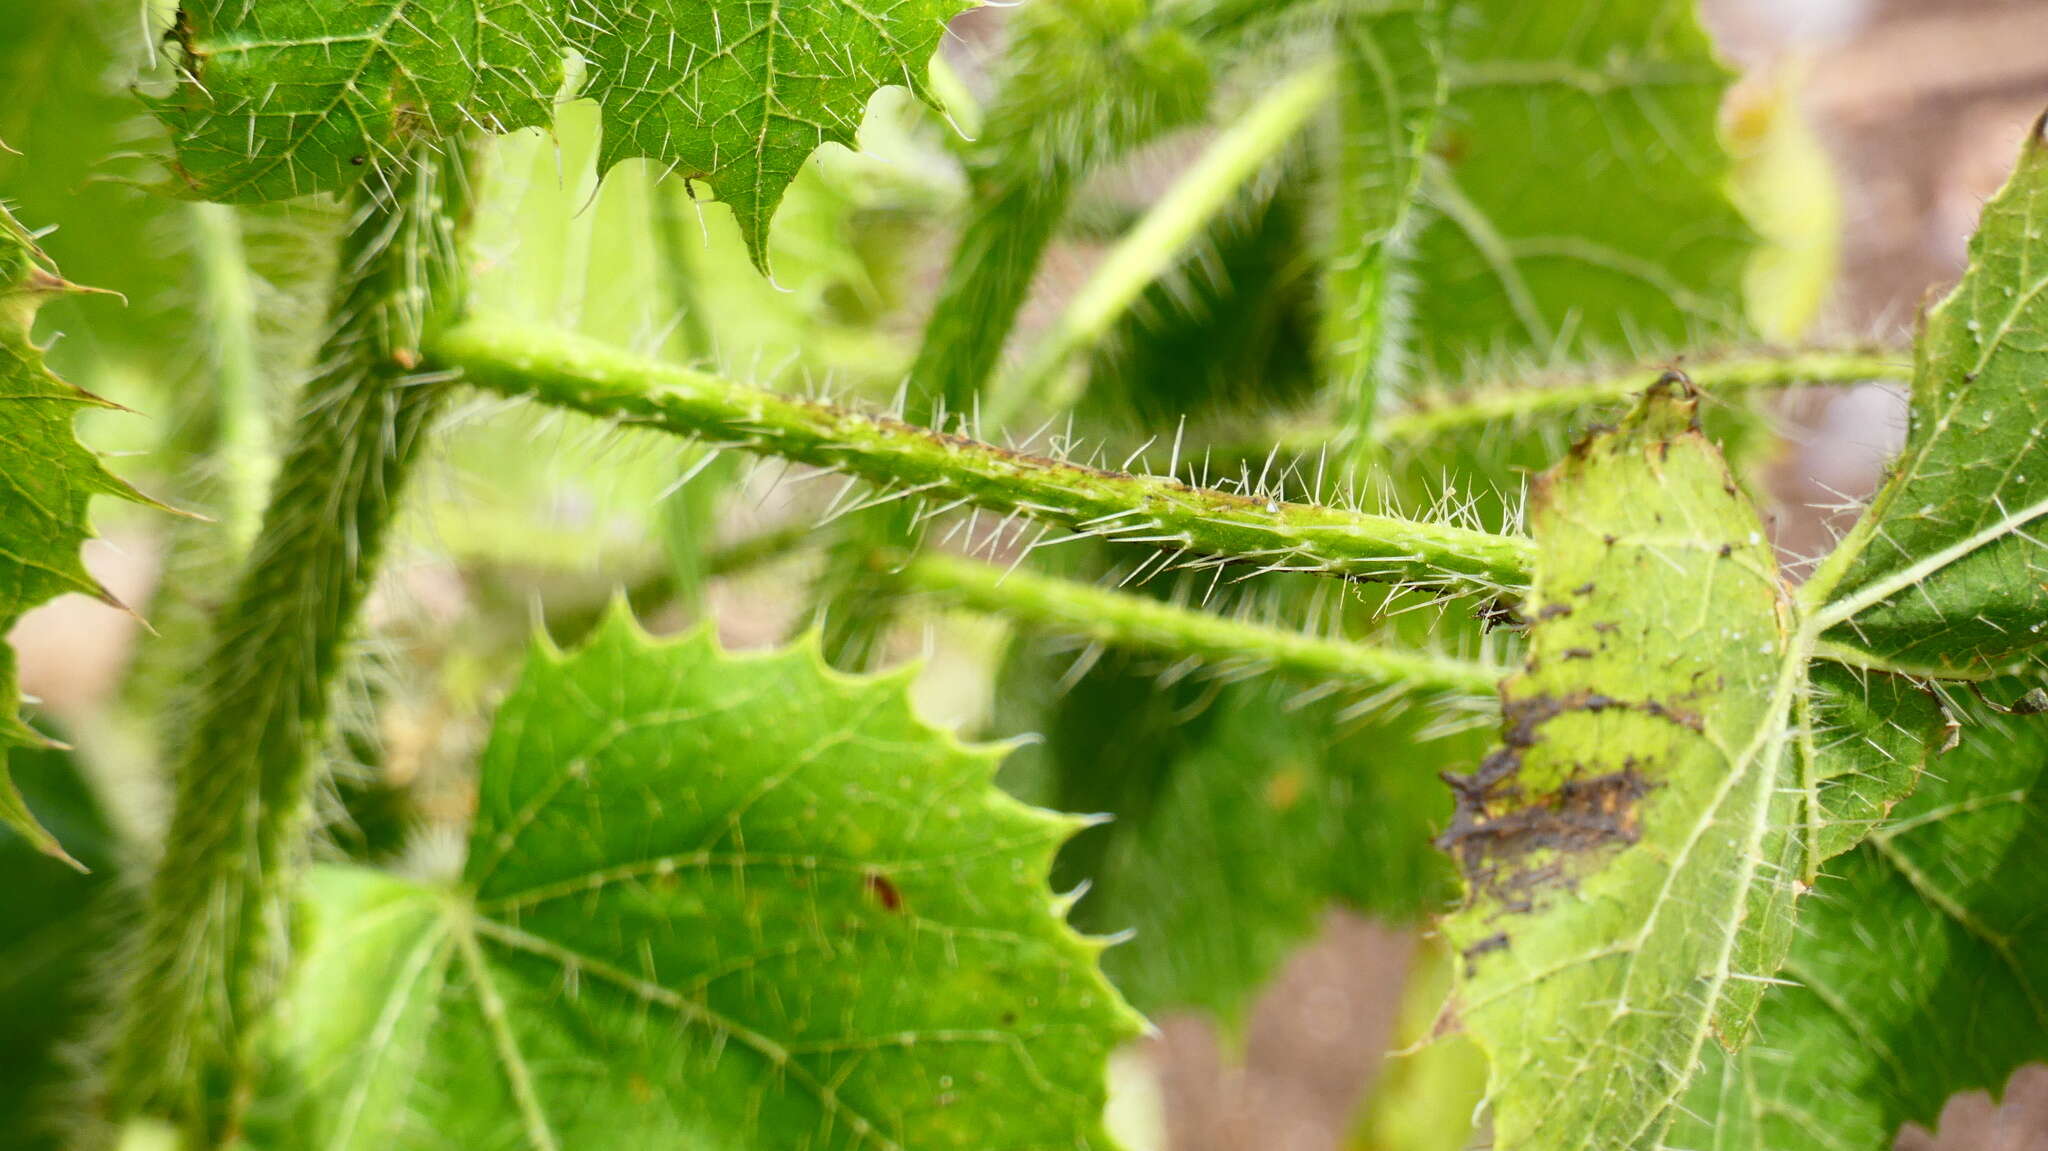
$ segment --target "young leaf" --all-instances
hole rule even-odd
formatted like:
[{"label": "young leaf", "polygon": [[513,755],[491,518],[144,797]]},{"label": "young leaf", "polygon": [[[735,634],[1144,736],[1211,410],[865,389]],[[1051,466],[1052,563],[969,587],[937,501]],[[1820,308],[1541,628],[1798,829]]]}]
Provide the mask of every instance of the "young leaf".
[{"label": "young leaf", "polygon": [[923,70],[949,18],[971,5],[967,0],[908,0],[874,9],[846,0],[807,0],[771,5],[673,0],[494,0],[485,4],[447,0],[310,0],[306,3],[259,5],[237,0],[190,0],[173,27],[185,83],[156,107],[173,132],[177,172],[193,196],[226,201],[267,200],[344,189],[416,140],[445,136],[472,124],[497,132],[549,123],[568,52],[579,53],[589,69],[586,90],[601,106],[604,128],[599,170],[642,156],[685,175],[706,179],[734,211],[755,263],[765,264],[767,226],[787,186],[813,151],[828,142],[850,145],[870,95],[884,84],[901,83],[926,96]]},{"label": "young leaf", "polygon": [[1998,1090],[2016,1068],[2048,1057],[2048,920],[2039,914],[2041,892],[2048,879],[2048,732],[2037,718],[1996,716],[1980,709],[1959,747],[1868,843],[1832,865],[1802,912],[1798,940],[1759,1016],[1759,1039],[1737,1056],[1707,1051],[1707,1067],[1687,1097],[1668,1145],[1676,1148],[1749,1147],[1822,1151],[1886,1151],[1904,1122],[1934,1123],[1949,1096],[1970,1089]]},{"label": "young leaf", "polygon": [[2041,541],[2036,522],[2048,512],[2048,424],[2040,408],[2039,388],[2048,377],[2048,138],[2046,117],[2031,131],[2009,184],[1988,203],[1970,249],[1970,267],[1955,291],[1929,314],[1919,343],[1908,444],[1889,481],[1816,579],[1816,592],[1831,597],[1818,615],[1839,626],[1831,638],[1861,646],[1879,657],[1946,670],[1981,673],[2042,642],[2048,610],[2048,548]]},{"label": "young leaf", "polygon": [[1732,162],[1717,137],[1717,116],[1730,74],[1716,59],[1690,0],[1594,0],[1580,4],[1533,4],[1520,0],[1469,0],[1453,20],[1446,63],[1449,98],[1423,179],[1423,195],[1434,216],[1417,239],[1414,263],[1420,274],[1413,306],[1420,360],[1455,373],[1471,359],[1524,353],[1573,359],[1591,353],[1651,353],[1696,337],[1740,333],[1745,265],[1756,241],[1726,192]]},{"label": "young leaf", "polygon": [[[38,308],[54,296],[85,291],[58,276],[29,234],[4,207],[0,207],[0,638],[30,608],[64,593],[81,593],[121,606],[82,565],[78,549],[92,534],[88,520],[89,503],[96,494],[146,501],[78,442],[72,431],[73,418],[82,408],[111,405],[55,376],[46,366],[31,331]],[[4,759],[9,746],[41,747],[50,742],[21,721],[13,651],[0,641],[0,823],[12,828],[43,852],[75,863],[31,815],[8,775]]]},{"label": "young leaf", "polygon": [[1101,1123],[1107,1054],[1139,1025],[1096,968],[1100,947],[1065,926],[1045,880],[1054,852],[1081,822],[1016,804],[990,785],[1001,749],[966,747],[913,716],[903,681],[833,675],[809,648],[748,657],[720,654],[707,632],[656,644],[618,613],[578,652],[538,652],[493,726],[463,881],[449,891],[349,868],[329,868],[313,880],[306,956],[271,1038],[276,1056],[248,1129],[255,1147],[739,1147],[880,1148],[1108,1147]]}]

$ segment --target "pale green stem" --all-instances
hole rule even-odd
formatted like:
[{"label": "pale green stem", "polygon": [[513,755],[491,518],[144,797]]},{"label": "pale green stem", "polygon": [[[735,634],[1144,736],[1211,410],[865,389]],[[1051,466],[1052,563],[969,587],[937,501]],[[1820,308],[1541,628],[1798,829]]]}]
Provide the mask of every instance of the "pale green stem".
[{"label": "pale green stem", "polygon": [[[1667,369],[1647,368],[1619,375],[1550,385],[1540,384],[1484,389],[1438,403],[1419,405],[1382,420],[1375,436],[1382,443],[1415,443],[1473,427],[1569,412],[1589,405],[1629,400],[1657,382]],[[1896,382],[1910,379],[1910,363],[1882,353],[1814,351],[1707,361],[1684,366],[1685,373],[1697,387],[1710,394],[1811,385],[1833,385],[1878,381]],[[1302,434],[1302,446],[1321,444],[1328,435],[1319,431]]]},{"label": "pale green stem", "polygon": [[217,423],[214,457],[222,489],[222,519],[235,555],[245,554],[260,526],[264,500],[275,464],[256,343],[256,300],[236,208],[225,204],[195,203],[189,209],[194,224],[195,252],[202,307],[207,325],[207,345],[214,372],[212,387]]},{"label": "pale green stem", "polygon": [[471,385],[626,424],[650,427],[848,473],[934,505],[972,505],[1072,528],[1079,534],[1142,544],[1205,559],[1189,566],[1240,564],[1440,587],[1493,590],[1525,586],[1534,554],[1529,540],[1431,523],[1193,488],[1172,479],[1118,473],[1021,453],[827,405],[744,387],[714,376],[640,357],[573,335],[533,331],[530,325],[472,321],[444,335],[429,351],[436,365],[460,370]]},{"label": "pale green stem", "polygon": [[[711,572],[707,563],[720,500],[726,490],[727,469],[714,464],[706,466],[698,452],[687,452],[674,461],[681,487],[667,494],[660,509],[664,540],[674,581],[671,597],[692,617],[702,616]],[[681,351],[690,362],[716,365],[715,345],[704,304],[697,251],[702,246],[688,220],[695,207],[687,201],[681,181],[662,181],[651,188],[660,281],[669,306],[677,311]]]},{"label": "pale green stem", "polygon": [[1135,647],[1326,681],[1332,680],[1372,687],[1400,685],[1490,699],[1505,671],[1487,664],[1308,635],[1287,629],[1230,618],[1145,597],[929,551],[905,561],[897,576],[906,587],[932,593],[973,610],[997,614],[1024,624],[1083,636],[1112,645]]},{"label": "pale green stem", "polygon": [[998,425],[1028,403],[1041,400],[1055,408],[1072,397],[1052,395],[1073,359],[1101,341],[1146,289],[1161,276],[1250,180],[1296,137],[1310,117],[1331,97],[1337,74],[1335,62],[1326,60],[1307,68],[1271,89],[1214,141],[1104,257],[1015,376],[999,387],[984,414]]},{"label": "pale green stem", "polygon": [[1341,68],[1333,99],[1336,137],[1327,148],[1329,218],[1320,286],[1319,348],[1327,393],[1339,400],[1344,436],[1354,463],[1368,465],[1388,349],[1401,346],[1405,310],[1391,305],[1393,272],[1397,258],[1406,259],[1406,240],[1425,152],[1447,93],[1443,73],[1444,10],[1436,0],[1404,5],[1359,5],[1346,9],[1334,28]]}]

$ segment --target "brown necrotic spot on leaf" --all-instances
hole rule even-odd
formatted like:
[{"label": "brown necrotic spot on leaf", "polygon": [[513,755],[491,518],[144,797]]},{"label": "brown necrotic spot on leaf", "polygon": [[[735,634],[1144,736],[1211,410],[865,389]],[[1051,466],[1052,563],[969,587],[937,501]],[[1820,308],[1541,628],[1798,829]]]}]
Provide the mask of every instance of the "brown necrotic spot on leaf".
[{"label": "brown necrotic spot on leaf", "polygon": [[900,891],[887,876],[877,871],[870,871],[865,874],[864,881],[867,890],[885,910],[893,913],[901,910],[903,901]]}]

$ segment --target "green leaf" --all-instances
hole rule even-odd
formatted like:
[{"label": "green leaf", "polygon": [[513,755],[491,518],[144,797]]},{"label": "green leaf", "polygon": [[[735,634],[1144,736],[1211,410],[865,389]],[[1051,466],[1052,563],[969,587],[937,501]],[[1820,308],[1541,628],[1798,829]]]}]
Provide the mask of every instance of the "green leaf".
[{"label": "green leaf", "polygon": [[233,201],[267,200],[344,189],[413,142],[477,126],[497,132],[548,124],[570,51],[587,66],[585,89],[602,108],[601,173],[630,157],[646,157],[685,176],[706,179],[734,212],[753,260],[765,266],[767,228],[784,191],[811,153],[826,142],[850,146],[870,96],[885,84],[903,84],[928,97],[922,72],[950,17],[970,6],[968,0],[908,0],[875,9],[847,0],[806,0],[770,5],[649,0],[328,0],[262,5],[236,0],[192,0],[173,27],[184,83],[156,106],[173,133],[177,174],[195,197]]},{"label": "green leaf", "polygon": [[1058,861],[1056,886],[1090,885],[1075,918],[1086,931],[1131,933],[1131,940],[1105,955],[1105,967],[1120,989],[1147,1013],[1195,1007],[1234,1021],[1291,951],[1315,932],[1327,907],[1338,901],[1398,921],[1441,908],[1449,895],[1443,859],[1428,843],[1449,807],[1434,771],[1470,749],[1470,741],[1423,741],[1427,711],[1341,722],[1344,700],[1301,701],[1302,689],[1268,680],[1226,685],[1200,673],[1165,684],[1156,657],[1109,651],[1071,685],[1053,683],[1075,656],[1043,654],[1024,644],[1004,669],[1005,722],[1043,727],[1044,744],[1021,751],[1005,769],[1004,783],[1032,801],[1114,817],[1077,837]]},{"label": "green leaf", "polygon": [[[78,549],[92,534],[87,511],[94,495],[112,495],[146,502],[78,442],[72,430],[73,418],[82,408],[112,406],[50,373],[31,332],[37,310],[51,298],[86,291],[60,278],[24,228],[0,206],[0,637],[30,608],[65,593],[83,593],[118,607],[119,603],[83,566]],[[21,721],[13,651],[0,641],[0,823],[12,828],[47,854],[77,864],[29,812],[4,767],[7,747],[45,747],[50,742]]]},{"label": "green leaf", "polygon": [[419,138],[446,136],[473,124],[497,132],[547,124],[564,69],[563,0],[496,0],[485,6],[462,0],[314,0],[308,3],[258,4],[237,0],[186,0],[166,38],[176,44],[181,84],[154,107],[173,134],[176,176],[197,197],[228,202],[262,201],[347,189],[368,173],[390,169]]},{"label": "green leaf", "polygon": [[2039,913],[2048,878],[2048,732],[2039,718],[1995,716],[1980,708],[1958,747],[1868,843],[1833,864],[1802,912],[1798,940],[1759,1016],[1759,1039],[1735,1057],[1708,1051],[1708,1067],[1688,1096],[1669,1142],[1674,1147],[1766,1147],[1784,1151],[1886,1151],[1908,1120],[1932,1126],[1950,1095],[1972,1089],[1999,1090],[2014,1069],[2048,1057],[2048,920]]},{"label": "green leaf", "polygon": [[463,880],[449,890],[350,868],[327,868],[312,879],[303,962],[272,1034],[273,1065],[248,1127],[254,1147],[1102,1148],[1106,1055],[1139,1026],[1095,966],[1102,945],[1068,929],[1044,881],[1054,853],[1082,821],[1021,806],[990,785],[1002,749],[967,747],[915,718],[901,677],[859,680],[830,673],[809,647],[749,657],[720,654],[706,630],[671,643],[652,643],[620,612],[575,653],[538,652],[493,726]]},{"label": "green leaf", "polygon": [[1815,594],[1830,597],[1818,614],[1837,627],[1832,638],[1862,647],[1884,659],[1928,666],[1938,672],[1982,673],[2043,642],[2048,612],[2048,545],[2042,544],[2037,522],[2048,510],[2048,417],[2041,411],[2040,386],[2048,377],[2048,139],[2048,118],[2031,131],[2012,179],[1987,205],[1971,246],[1969,269],[1955,291],[1928,315],[1918,347],[1908,443],[1888,482],[1816,578]]},{"label": "green leaf", "polygon": [[1657,386],[1618,429],[1593,433],[1537,484],[1530,511],[1540,559],[1525,613],[1532,621],[1525,669],[1503,683],[1503,746],[1455,784],[1459,811],[1441,841],[1458,857],[1469,884],[1466,904],[1445,927],[1466,964],[1456,1006],[1490,1060],[1497,1140],[1510,1147],[1658,1147],[1710,1038],[1732,1049],[1749,1040],[1755,1008],[1792,939],[1794,899],[1825,858],[1850,848],[1913,783],[1942,718],[1933,700],[1899,679],[1811,663],[1814,626],[1796,614],[1755,511],[1697,425],[1696,402],[1673,379]]},{"label": "green leaf", "polygon": [[1522,0],[1466,0],[1453,20],[1445,67],[1450,95],[1424,176],[1423,195],[1433,214],[1416,242],[1413,265],[1420,271],[1412,308],[1419,360],[1454,375],[1476,358],[1652,354],[1688,342],[1741,333],[1744,270],[1756,241],[1726,192],[1733,164],[1719,140],[1716,117],[1731,75],[1718,61],[1689,0],[1593,0],[1535,5]]}]

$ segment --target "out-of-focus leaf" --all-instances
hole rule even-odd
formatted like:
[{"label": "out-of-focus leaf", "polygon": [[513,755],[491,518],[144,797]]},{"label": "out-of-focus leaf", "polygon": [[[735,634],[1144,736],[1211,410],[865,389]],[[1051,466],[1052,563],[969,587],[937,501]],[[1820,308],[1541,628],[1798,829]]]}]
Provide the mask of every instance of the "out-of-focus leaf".
[{"label": "out-of-focus leaf", "polygon": [[1413,330],[1419,361],[1447,375],[1462,375],[1474,362],[1513,359],[1577,360],[1599,355],[1633,358],[1743,333],[1743,279],[1756,239],[1727,194],[1732,165],[1718,134],[1719,107],[1730,79],[1698,21],[1693,0],[1597,0],[1568,4],[1534,4],[1519,0],[1466,0],[1452,19],[1446,65],[1449,96],[1422,185],[1432,217],[1416,240]]},{"label": "out-of-focus leaf", "polygon": [[1484,1056],[1465,1035],[1437,1033],[1451,987],[1455,958],[1438,937],[1421,940],[1408,970],[1394,1046],[1378,1072],[1347,1151],[1463,1151],[1474,1143],[1474,1119],[1485,1094],[1487,1065]]},{"label": "out-of-focus leaf", "polygon": [[1826,151],[1801,108],[1798,74],[1788,72],[1770,83],[1736,88],[1731,118],[1730,148],[1736,160],[1731,194],[1761,239],[1745,275],[1746,312],[1752,327],[1764,338],[1781,344],[1796,341],[1806,333],[1828,299],[1836,275],[1842,236],[1842,211],[1840,189]]},{"label": "out-of-focus leaf", "polygon": [[[903,294],[896,246],[909,244],[911,223],[950,195],[928,138],[936,129],[912,100],[883,95],[860,135],[869,152],[821,155],[792,184],[770,244],[778,281],[771,285],[752,270],[731,212],[717,203],[692,204],[685,189],[641,163],[625,164],[600,181],[590,163],[599,146],[598,110],[587,100],[563,107],[553,136],[520,132],[495,147],[474,239],[480,265],[471,290],[479,311],[577,331],[628,347],[658,347],[677,360],[714,364],[767,385],[803,386],[822,378],[857,387],[898,379],[907,351],[871,322],[893,311]],[[416,533],[460,559],[574,572],[643,567],[659,561],[667,518],[683,503],[716,493],[722,468],[699,474],[683,492],[676,485],[702,458],[670,441],[611,434],[584,422],[519,406],[457,421],[446,430],[446,477],[425,484],[410,513]],[[677,299],[678,278],[693,288],[689,301]],[[680,237],[665,237],[662,228],[680,222]]]},{"label": "out-of-focus leaf", "polygon": [[[57,0],[11,6],[0,39],[0,138],[12,151],[0,148],[0,200],[35,223],[43,248],[72,278],[123,295],[129,306],[114,309],[55,299],[46,311],[47,322],[65,338],[51,351],[56,368],[96,392],[134,404],[133,395],[173,398],[165,370],[189,346],[191,317],[178,309],[176,292],[187,283],[178,219],[183,207],[127,182],[117,157],[134,149],[150,124],[128,86],[146,43],[137,33],[135,0]],[[130,382],[160,386],[161,394],[127,386]]]},{"label": "out-of-focus leaf", "polygon": [[1314,932],[1326,908],[1337,902],[1396,921],[1441,908],[1450,896],[1448,866],[1429,841],[1448,815],[1449,799],[1435,773],[1477,752],[1479,734],[1425,739],[1430,717],[1422,706],[1402,714],[1346,718],[1350,693],[1319,699],[1305,685],[1268,681],[1222,684],[1198,672],[1174,681],[1157,658],[1109,650],[1068,685],[1056,681],[1075,661],[1025,641],[1005,667],[999,715],[1006,725],[1041,729],[1044,744],[1019,750],[1004,783],[1035,803],[1114,816],[1109,823],[1081,834],[1061,856],[1055,886],[1089,886],[1075,916],[1086,930],[1134,935],[1104,957],[1105,969],[1143,1011],[1200,1008],[1233,1020],[1289,953]]},{"label": "out-of-focus leaf", "polygon": [[1314,382],[1308,350],[1313,333],[1313,285],[1304,237],[1303,204],[1286,186],[1305,177],[1296,162],[1271,186],[1251,189],[1213,224],[1177,268],[1148,287],[1090,361],[1088,387],[1077,410],[1095,426],[1158,430],[1194,412],[1209,420],[1260,414],[1303,399]]},{"label": "out-of-focus leaf", "polygon": [[107,927],[121,918],[109,903],[127,895],[113,869],[119,863],[113,834],[94,795],[70,754],[50,748],[15,752],[11,764],[29,809],[92,873],[84,874],[50,868],[34,842],[0,825],[0,882],[8,891],[5,930],[0,932],[0,1145],[16,1151],[52,1151],[66,1145],[66,1132],[77,1116],[67,1114],[61,1093],[70,1076],[61,1056],[62,1045],[83,1038]]}]

